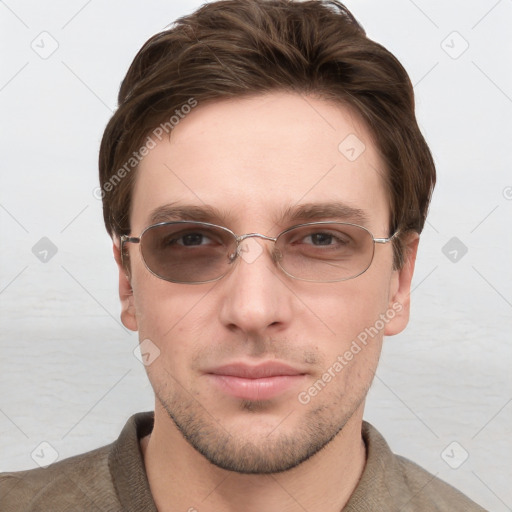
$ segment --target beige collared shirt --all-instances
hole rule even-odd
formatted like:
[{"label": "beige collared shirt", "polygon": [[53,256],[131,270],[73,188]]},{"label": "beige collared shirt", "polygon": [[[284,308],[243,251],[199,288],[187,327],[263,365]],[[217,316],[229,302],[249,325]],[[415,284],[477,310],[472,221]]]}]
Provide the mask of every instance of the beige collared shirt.
[{"label": "beige collared shirt", "polygon": [[[157,512],[148,483],[140,447],[140,439],[151,432],[153,425],[153,412],[135,414],[129,419],[117,440],[113,443],[93,451],[63,460],[48,467],[18,472],[0,474],[0,512]],[[368,422],[363,422],[362,434],[366,445],[367,459],[364,471],[356,489],[342,512],[415,512],[419,511],[480,512],[485,510],[470,500],[458,491],[405,458],[393,454],[382,436]]]}]

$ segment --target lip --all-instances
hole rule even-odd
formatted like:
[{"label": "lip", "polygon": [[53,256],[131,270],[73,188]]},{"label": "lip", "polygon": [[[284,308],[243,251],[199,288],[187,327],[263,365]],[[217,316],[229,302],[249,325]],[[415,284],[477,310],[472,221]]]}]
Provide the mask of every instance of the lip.
[{"label": "lip", "polygon": [[255,365],[250,365],[243,363],[229,364],[208,370],[206,374],[221,391],[237,398],[256,401],[267,400],[285,392],[303,380],[305,373],[286,364],[271,361]]},{"label": "lip", "polygon": [[251,365],[244,363],[232,363],[208,370],[206,373],[217,375],[232,376],[247,379],[256,379],[281,376],[290,376],[303,375],[303,372],[286,364],[274,361],[269,361],[255,365]]}]

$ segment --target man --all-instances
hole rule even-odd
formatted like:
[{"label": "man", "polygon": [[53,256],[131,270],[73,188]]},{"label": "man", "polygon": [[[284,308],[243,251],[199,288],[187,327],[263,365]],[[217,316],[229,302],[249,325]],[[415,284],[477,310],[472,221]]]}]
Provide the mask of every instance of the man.
[{"label": "man", "polygon": [[41,469],[1,475],[1,510],[216,511],[351,511],[484,510],[465,496],[404,458],[393,455],[379,433],[363,419],[365,398],[375,373],[384,337],[401,332],[408,322],[410,286],[419,239],[435,180],[434,162],[415,120],[412,86],[404,69],[388,51],[366,38],[363,30],[344,6],[335,1],[231,0],[210,3],[149,40],[136,56],[120,89],[119,107],[105,130],[100,151],[100,178],[105,220],[117,260],[123,325],[139,333],[148,375],[155,393],[155,412],[132,416],[116,443]]}]

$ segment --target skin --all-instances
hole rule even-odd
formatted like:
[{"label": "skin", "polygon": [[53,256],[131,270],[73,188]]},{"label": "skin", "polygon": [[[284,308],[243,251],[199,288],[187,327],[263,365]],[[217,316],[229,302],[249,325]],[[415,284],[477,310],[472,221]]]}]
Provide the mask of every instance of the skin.
[{"label": "skin", "polygon": [[[366,454],[361,432],[364,401],[378,363],[383,337],[401,332],[408,322],[410,286],[419,236],[415,234],[408,237],[406,264],[395,271],[391,244],[377,245],[371,267],[357,278],[337,283],[310,283],[289,278],[271,261],[272,242],[257,240],[264,251],[250,264],[241,258],[228,275],[216,282],[196,285],[168,283],[147,271],[136,244],[129,244],[130,274],[120,265],[119,240],[114,239],[114,253],[119,266],[119,286],[124,326],[138,332],[140,340],[150,339],[161,353],[146,369],[155,393],[155,423],[153,433],[140,442],[152,494],[159,511],[183,510],[214,511],[257,511],[342,510],[363,472]],[[175,127],[169,140],[163,140],[143,159],[137,172],[131,214],[132,236],[137,236],[150,224],[149,215],[154,208],[171,203],[212,206],[222,211],[223,218],[212,220],[240,234],[254,232],[274,236],[298,221],[278,218],[286,207],[308,203],[340,202],[363,211],[367,217],[365,225],[376,237],[388,237],[389,203],[382,176],[384,168],[367,129],[350,110],[318,98],[278,92],[241,99],[231,99],[200,105]],[[272,399],[254,402],[232,397],[213,385],[205,372],[208,368],[234,362],[253,364],[271,360],[281,361],[305,373],[297,383]],[[354,339],[399,302],[401,309],[369,343],[307,404],[300,403],[296,396],[311,386],[350,346]],[[355,134],[367,148],[353,163],[337,149],[348,134]],[[317,220],[346,220],[328,217]]]}]

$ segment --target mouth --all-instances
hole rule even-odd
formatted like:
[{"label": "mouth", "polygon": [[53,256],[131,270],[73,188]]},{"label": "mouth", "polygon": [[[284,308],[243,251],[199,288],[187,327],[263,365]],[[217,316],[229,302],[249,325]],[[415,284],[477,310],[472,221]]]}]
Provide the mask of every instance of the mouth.
[{"label": "mouth", "polygon": [[235,363],[208,370],[206,373],[212,382],[220,391],[236,398],[254,401],[259,401],[271,399],[289,390],[302,382],[306,373],[285,364],[272,361],[256,365],[250,365],[243,363]]}]

